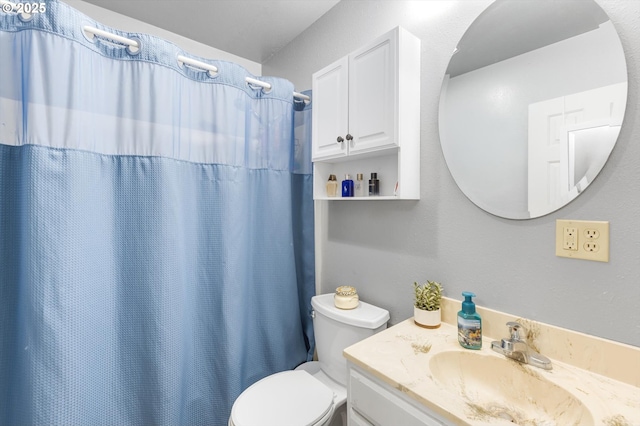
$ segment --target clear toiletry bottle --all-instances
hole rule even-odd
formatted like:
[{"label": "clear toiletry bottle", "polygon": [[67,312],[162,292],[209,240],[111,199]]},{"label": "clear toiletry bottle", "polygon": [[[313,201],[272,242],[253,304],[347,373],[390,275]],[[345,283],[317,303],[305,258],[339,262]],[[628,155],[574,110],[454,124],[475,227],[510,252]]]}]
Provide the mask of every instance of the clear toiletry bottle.
[{"label": "clear toiletry bottle", "polygon": [[336,177],[334,174],[330,174],[329,178],[327,182],[326,187],[327,196],[330,197],[335,197],[337,196],[337,192],[338,184]]},{"label": "clear toiletry bottle", "polygon": [[476,311],[475,304],[471,299],[477,295],[470,292],[463,292],[462,295],[466,298],[462,303],[462,310],[458,312],[457,316],[458,330],[458,340],[461,346],[468,349],[479,350],[482,346],[482,325],[481,318]]},{"label": "clear toiletry bottle", "polygon": [[345,180],[342,181],[342,197],[353,197],[354,195],[354,183],[349,174],[345,174]]},{"label": "clear toiletry bottle", "polygon": [[355,183],[355,196],[358,197],[362,197],[366,196],[368,192],[365,188],[366,186],[363,179],[363,175],[362,173],[358,173],[357,175],[357,179]]},{"label": "clear toiletry bottle", "polygon": [[379,181],[377,177],[377,173],[373,172],[371,174],[371,178],[369,181],[369,196],[376,196],[380,195],[380,185]]}]

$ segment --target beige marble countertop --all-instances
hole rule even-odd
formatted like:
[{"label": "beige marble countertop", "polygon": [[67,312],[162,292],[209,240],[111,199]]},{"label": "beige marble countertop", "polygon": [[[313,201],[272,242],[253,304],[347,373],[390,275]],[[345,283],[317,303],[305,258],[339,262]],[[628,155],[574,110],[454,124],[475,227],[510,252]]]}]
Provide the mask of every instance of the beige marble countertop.
[{"label": "beige marble countertop", "polygon": [[[515,423],[481,408],[465,390],[465,383],[461,383],[461,391],[457,392],[435,379],[430,368],[430,360],[441,352],[473,352],[476,356],[506,358],[491,350],[491,338],[484,336],[482,350],[473,351],[462,348],[457,341],[457,326],[443,322],[439,329],[427,329],[417,326],[411,318],[345,349],[344,356],[351,362],[445,418],[456,424],[480,425],[511,424]],[[525,372],[536,380],[542,380],[542,389],[560,387],[570,394],[587,408],[590,415],[581,418],[578,424],[613,425],[640,425],[640,388],[630,383],[626,383],[558,360],[550,357],[554,368],[548,371],[508,360],[509,365],[495,359],[487,365],[507,365],[507,369],[515,368]],[[550,417],[545,419],[517,418],[517,424],[566,424],[566,421],[558,422]],[[490,371],[488,376],[500,382],[500,371]],[[522,397],[532,399],[531,389],[520,390]],[[511,383],[507,386],[517,387],[517,383]],[[628,365],[634,370],[639,366]],[[469,382],[466,387],[473,387]],[[558,405],[566,403],[559,401]]]}]

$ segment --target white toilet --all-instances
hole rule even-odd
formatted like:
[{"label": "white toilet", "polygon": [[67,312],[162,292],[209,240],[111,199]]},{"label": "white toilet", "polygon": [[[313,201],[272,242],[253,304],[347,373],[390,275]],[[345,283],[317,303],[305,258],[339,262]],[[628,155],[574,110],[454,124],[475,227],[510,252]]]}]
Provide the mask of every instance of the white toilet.
[{"label": "white toilet", "polygon": [[347,369],[346,361],[342,353],[345,348],[384,329],[389,318],[388,311],[361,301],[356,309],[347,310],[338,309],[334,305],[334,293],[313,296],[311,302],[314,311],[313,322],[318,361],[308,362],[291,371],[280,372],[264,378],[247,388],[235,401],[228,424],[234,426],[346,426]]}]

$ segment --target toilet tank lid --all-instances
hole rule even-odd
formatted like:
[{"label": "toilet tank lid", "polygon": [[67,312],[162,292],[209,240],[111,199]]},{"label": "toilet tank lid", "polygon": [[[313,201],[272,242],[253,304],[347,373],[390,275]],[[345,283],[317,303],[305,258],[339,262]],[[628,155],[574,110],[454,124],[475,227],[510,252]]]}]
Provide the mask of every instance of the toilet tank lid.
[{"label": "toilet tank lid", "polygon": [[311,302],[313,309],[318,313],[342,323],[358,327],[370,329],[375,329],[386,323],[390,317],[388,311],[379,307],[360,301],[356,308],[347,310],[336,308],[334,304],[334,293],[312,296]]}]

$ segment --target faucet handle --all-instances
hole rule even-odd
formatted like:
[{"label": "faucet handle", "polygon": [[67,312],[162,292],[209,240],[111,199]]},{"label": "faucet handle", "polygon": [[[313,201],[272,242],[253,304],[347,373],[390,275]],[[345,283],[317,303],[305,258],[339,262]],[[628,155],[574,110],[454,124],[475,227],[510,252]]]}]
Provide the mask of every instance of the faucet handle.
[{"label": "faucet handle", "polygon": [[522,333],[526,335],[526,329],[520,324],[516,322],[511,322],[511,321],[506,323],[506,324],[509,328],[509,332],[512,340],[524,341],[524,338],[520,336],[520,330],[522,330]]}]

